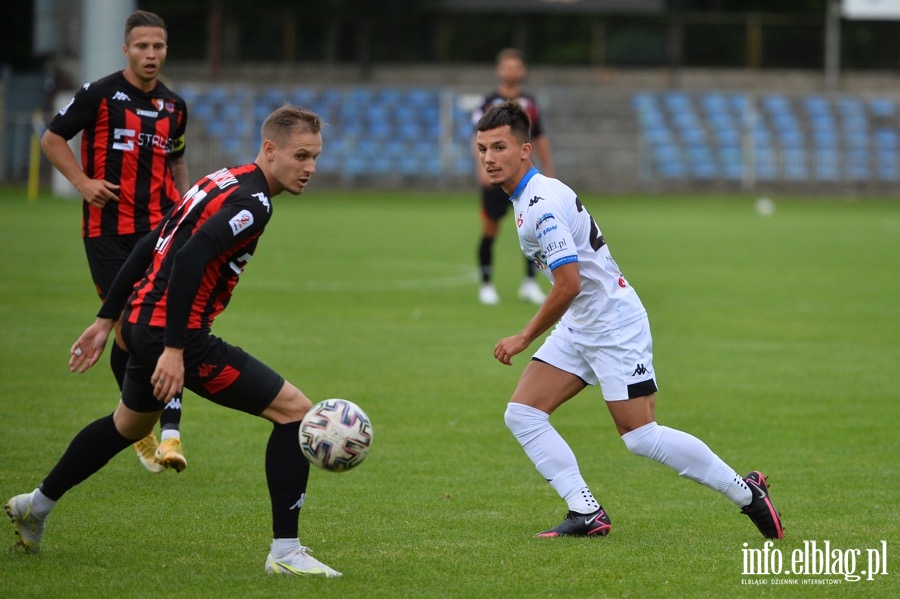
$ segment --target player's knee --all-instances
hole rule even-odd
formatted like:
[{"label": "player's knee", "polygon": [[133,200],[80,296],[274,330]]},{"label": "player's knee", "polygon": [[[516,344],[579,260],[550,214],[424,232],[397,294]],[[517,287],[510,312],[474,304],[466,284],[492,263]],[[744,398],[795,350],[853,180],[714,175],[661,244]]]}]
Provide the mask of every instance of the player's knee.
[{"label": "player's knee", "polygon": [[657,452],[661,431],[656,422],[651,422],[624,434],[621,437],[628,450],[638,456],[647,457],[652,459]]},{"label": "player's knee", "polygon": [[542,426],[548,422],[549,415],[542,411],[527,405],[513,402],[509,402],[507,406],[504,416],[505,423],[511,432],[517,436],[530,433],[533,430]]},{"label": "player's knee", "polygon": [[286,381],[281,390],[275,398],[261,415],[266,418],[277,424],[284,424],[301,420],[306,414],[312,406],[312,401],[296,387]]}]

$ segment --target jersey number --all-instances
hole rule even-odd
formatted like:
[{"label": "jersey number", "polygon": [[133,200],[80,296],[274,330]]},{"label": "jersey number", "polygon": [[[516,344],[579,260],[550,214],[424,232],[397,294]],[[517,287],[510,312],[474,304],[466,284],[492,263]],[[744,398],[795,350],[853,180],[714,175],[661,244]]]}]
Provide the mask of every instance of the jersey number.
[{"label": "jersey number", "polygon": [[[593,250],[597,251],[606,244],[593,217],[589,215],[591,228],[590,233],[590,244]],[[584,211],[584,207],[579,198],[576,197],[576,206],[579,213]]]}]

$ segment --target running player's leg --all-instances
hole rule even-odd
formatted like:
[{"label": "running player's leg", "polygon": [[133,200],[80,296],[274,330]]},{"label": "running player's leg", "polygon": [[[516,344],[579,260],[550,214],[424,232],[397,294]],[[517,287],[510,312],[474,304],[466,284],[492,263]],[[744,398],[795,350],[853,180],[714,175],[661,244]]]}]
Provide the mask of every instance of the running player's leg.
[{"label": "running player's leg", "polygon": [[599,504],[582,476],[574,452],[549,421],[549,417],[559,406],[582,390],[587,384],[585,379],[575,374],[576,368],[563,369],[546,361],[551,359],[568,367],[571,360],[560,359],[562,348],[557,342],[561,334],[554,331],[525,369],[505,413],[506,424],[542,476],[547,480],[567,504],[568,510],[562,524],[536,535],[549,537],[567,535],[588,536],[603,536],[609,532],[611,524],[607,514]]},{"label": "running player's leg", "polygon": [[12,520],[20,538],[18,544],[27,552],[38,553],[44,529],[44,522],[56,503],[65,493],[94,474],[107,464],[112,457],[147,434],[153,427],[160,414],[162,404],[152,397],[152,387],[149,382],[150,370],[144,369],[146,379],[143,384],[131,377],[140,371],[132,369],[126,375],[122,393],[122,399],[114,412],[87,425],[73,439],[57,463],[39,486],[31,493],[18,495],[10,499],[6,506],[7,513]]},{"label": "running player's leg", "polygon": [[[162,427],[163,450],[160,454],[160,443],[152,430],[133,445],[137,456],[144,467],[150,472],[159,473],[172,466],[179,472],[187,466],[180,440],[181,400],[180,394],[177,402],[170,402],[165,412],[160,418]],[[129,235],[107,236],[84,239],[84,245],[92,278],[100,299],[104,299],[121,267],[141,237],[138,233]],[[116,323],[115,342],[110,345],[110,366],[120,391],[122,390],[128,358],[128,351],[121,335],[121,323]]]},{"label": "running player's leg", "polygon": [[[202,355],[192,351],[185,359],[185,386],[198,394],[224,406],[263,417],[273,424],[266,447],[265,468],[272,514],[273,541],[264,568],[270,573],[334,577],[342,574],[309,555],[310,550],[299,543],[299,515],[306,496],[310,465],[300,449],[299,430],[301,420],[312,406],[310,399],[301,391],[264,364],[240,349],[212,336],[206,336],[205,347]],[[189,341],[189,347],[201,344]]]},{"label": "running player's leg", "polygon": [[[754,497],[747,481],[710,449],[703,441],[685,432],[658,424],[655,419],[655,394],[657,389],[652,362],[652,344],[647,318],[610,332],[611,340],[608,348],[599,348],[595,357],[602,391],[617,430],[629,451],[668,466],[682,476],[722,493],[740,508],[752,507]],[[780,538],[780,522],[774,509],[757,517],[744,510],[759,527],[758,521],[765,515],[771,524],[765,529],[760,527],[764,535]]]}]

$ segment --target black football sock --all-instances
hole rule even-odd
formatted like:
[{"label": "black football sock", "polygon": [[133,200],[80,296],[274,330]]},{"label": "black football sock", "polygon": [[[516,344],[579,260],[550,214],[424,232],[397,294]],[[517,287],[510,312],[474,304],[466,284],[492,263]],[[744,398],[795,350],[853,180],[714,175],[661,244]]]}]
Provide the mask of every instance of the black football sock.
[{"label": "black football sock", "polygon": [[110,366],[118,385],[119,390],[123,389],[123,384],[129,355],[127,351],[121,348],[117,343],[113,342],[110,353]]},{"label": "black football sock", "polygon": [[489,237],[482,237],[479,247],[478,257],[481,275],[483,283],[489,283],[492,275],[492,248],[494,239]]},{"label": "black football sock", "polygon": [[526,276],[529,278],[535,278],[537,271],[537,267],[535,263],[531,260],[526,259]]},{"label": "black football sock", "polygon": [[53,500],[59,500],[63,494],[101,469],[116,454],[133,444],[134,440],[125,439],[116,429],[112,414],[95,421],[83,428],[73,439],[60,459],[39,487],[43,494]]},{"label": "black football sock", "polygon": [[182,413],[182,402],[183,390],[177,393],[171,401],[167,403],[160,416],[159,423],[165,439],[165,433],[167,430],[172,431],[179,431]]},{"label": "black football sock", "polygon": [[310,464],[303,454],[299,442],[299,433],[300,421],[280,425],[274,424],[266,450],[265,464],[266,476],[272,507],[273,539],[298,538],[298,528],[299,512],[304,502],[310,468]]}]

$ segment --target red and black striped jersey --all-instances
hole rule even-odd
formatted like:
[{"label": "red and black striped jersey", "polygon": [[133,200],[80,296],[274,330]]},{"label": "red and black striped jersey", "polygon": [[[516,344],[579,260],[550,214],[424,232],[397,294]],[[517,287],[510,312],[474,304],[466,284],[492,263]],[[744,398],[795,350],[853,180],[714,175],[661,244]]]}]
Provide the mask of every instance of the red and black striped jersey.
[{"label": "red and black striped jersey", "polygon": [[522,107],[528,115],[531,122],[531,134],[532,138],[539,138],[544,134],[543,125],[540,116],[540,112],[537,104],[534,98],[528,94],[521,94],[517,97],[513,98],[506,98],[495,91],[485,97],[480,107],[472,113],[472,124],[476,125],[478,121],[485,112],[492,107],[511,100],[517,101]]},{"label": "red and black striped jersey", "polygon": [[152,92],[145,92],[130,84],[121,71],[82,86],[67,105],[58,112],[48,125],[49,130],[67,140],[82,132],[81,149],[82,168],[90,178],[106,180],[119,186],[119,202],[108,202],[102,209],[83,202],[83,238],[149,232],[161,221],[162,217],[180,198],[168,160],[184,155],[187,108],[183,99],[160,82]]},{"label": "red and black striped jersey", "polygon": [[207,329],[228,304],[240,274],[255,250],[259,238],[271,217],[272,209],[268,184],[259,166],[254,163],[220,170],[199,180],[147,239],[153,238],[155,245],[144,276],[134,286],[134,290],[125,308],[124,318],[132,323],[166,328],[166,346],[183,348],[186,329]]}]

